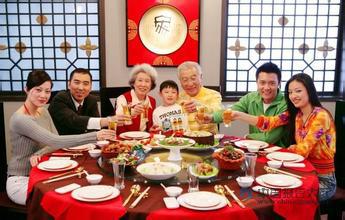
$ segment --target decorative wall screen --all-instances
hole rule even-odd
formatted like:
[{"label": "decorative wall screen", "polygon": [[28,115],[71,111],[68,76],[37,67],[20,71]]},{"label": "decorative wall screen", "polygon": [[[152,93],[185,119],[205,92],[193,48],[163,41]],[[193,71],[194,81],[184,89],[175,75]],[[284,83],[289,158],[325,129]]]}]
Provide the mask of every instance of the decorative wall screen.
[{"label": "decorative wall screen", "polygon": [[338,36],[339,31],[340,17],[344,12],[340,11],[340,0],[310,0],[306,1],[294,0],[267,0],[263,1],[251,0],[227,0],[227,13],[226,40],[223,48],[226,48],[225,67],[225,78],[224,83],[225,91],[228,95],[241,94],[256,90],[255,73],[257,68],[264,63],[270,61],[276,63],[282,70],[282,83],[281,88],[284,90],[286,82],[292,75],[301,72],[309,74],[313,79],[318,92],[324,95],[333,95],[336,89],[336,67],[337,50],[341,50],[341,48],[337,48],[338,42],[342,38]]},{"label": "decorative wall screen", "polygon": [[92,0],[56,1],[50,0],[43,0],[39,1],[0,1],[0,92],[9,92],[22,91],[25,85],[25,81],[29,72],[33,69],[43,69],[47,71],[53,80],[54,84],[53,90],[67,89],[67,82],[70,72],[77,68],[89,68],[93,76],[93,90],[99,90],[100,84],[100,58],[98,46],[99,44],[99,5],[98,1]]}]

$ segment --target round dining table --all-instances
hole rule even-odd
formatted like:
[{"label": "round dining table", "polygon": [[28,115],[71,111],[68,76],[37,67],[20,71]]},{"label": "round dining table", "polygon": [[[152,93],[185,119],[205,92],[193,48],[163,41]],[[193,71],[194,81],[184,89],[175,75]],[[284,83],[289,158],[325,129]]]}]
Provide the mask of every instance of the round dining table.
[{"label": "round dining table", "polygon": [[[203,211],[189,209],[181,206],[176,209],[166,209],[163,198],[167,196],[159,182],[146,180],[142,178],[132,178],[138,175],[133,167],[128,168],[125,174],[125,188],[120,191],[120,195],[111,200],[99,202],[83,202],[72,198],[71,193],[59,194],[53,191],[57,188],[73,183],[85,186],[89,185],[84,175],[80,178],[76,176],[63,180],[50,183],[44,183],[49,177],[57,174],[53,172],[49,172],[33,167],[30,173],[27,204],[28,208],[28,219],[57,219],[61,220],[74,219],[90,220],[97,219],[105,220],[122,219],[146,219],[150,220],[161,219],[192,219],[234,219],[238,220],[259,219],[314,219],[318,214],[318,179],[314,168],[308,161],[304,160],[305,168],[283,168],[280,169],[301,176],[302,186],[292,189],[281,189],[277,195],[266,195],[254,191],[249,188],[240,188],[235,180],[237,176],[243,175],[243,170],[229,171],[221,170],[218,176],[208,181],[200,180],[199,187],[200,191],[214,192],[214,185],[227,185],[243,203],[245,207],[241,207],[230,195],[226,195],[233,207],[226,206],[217,210]],[[99,160],[92,158],[86,151],[74,159],[90,174],[102,174],[103,178],[100,184],[114,186],[114,178],[99,165]],[[123,202],[131,193],[130,189],[133,184],[139,184],[142,191],[150,186],[148,193],[134,208],[128,208],[135,198],[134,196],[127,205],[123,206]],[[264,168],[267,164],[266,156],[258,156],[255,169],[255,175],[259,176],[267,173]],[[181,152],[197,157],[202,157],[211,155],[214,149],[209,149],[205,151],[191,151],[187,150]],[[188,192],[188,183],[183,181],[168,181],[163,184],[170,185],[178,185],[183,188],[183,194]],[[147,154],[147,158],[168,154],[166,150],[152,150]],[[49,159],[50,155],[46,155],[45,159]]]}]

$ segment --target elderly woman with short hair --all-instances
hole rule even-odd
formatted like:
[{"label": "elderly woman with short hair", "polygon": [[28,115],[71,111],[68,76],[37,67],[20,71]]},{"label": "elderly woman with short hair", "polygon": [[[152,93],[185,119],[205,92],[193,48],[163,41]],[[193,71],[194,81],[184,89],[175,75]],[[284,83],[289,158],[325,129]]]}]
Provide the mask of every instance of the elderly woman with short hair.
[{"label": "elderly woman with short hair", "polygon": [[123,106],[129,106],[131,110],[132,122],[130,125],[126,125],[118,127],[118,134],[127,131],[147,131],[151,128],[152,124],[152,115],[153,111],[156,107],[156,102],[154,98],[148,95],[149,92],[154,89],[156,85],[157,71],[153,67],[148,64],[137,64],[132,70],[130,74],[129,85],[133,88],[129,91],[121,95],[117,98],[116,109],[116,114],[123,114]]}]

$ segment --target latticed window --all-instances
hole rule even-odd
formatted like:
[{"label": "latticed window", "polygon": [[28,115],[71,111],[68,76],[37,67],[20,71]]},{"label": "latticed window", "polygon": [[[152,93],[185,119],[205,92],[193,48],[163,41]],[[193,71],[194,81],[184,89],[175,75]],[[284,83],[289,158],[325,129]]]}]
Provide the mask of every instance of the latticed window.
[{"label": "latticed window", "polygon": [[28,73],[33,69],[42,69],[46,70],[53,80],[54,84],[53,90],[67,89],[67,82],[70,72],[77,68],[89,68],[93,76],[93,90],[99,90],[100,84],[100,64],[99,41],[99,1],[91,0],[58,1],[48,0],[42,0],[40,1],[0,1],[0,92],[1,94],[23,91]]},{"label": "latticed window", "polygon": [[338,41],[342,41],[339,28],[340,20],[344,14],[340,0],[310,0],[306,1],[294,0],[226,0],[226,10],[227,16],[222,17],[226,19],[225,24],[225,40],[223,45],[224,53],[224,75],[223,87],[227,96],[240,95],[256,90],[255,73],[257,68],[264,63],[270,61],[275,63],[282,69],[282,82],[281,87],[284,91],[286,81],[294,74],[302,72],[309,74],[313,79],[318,92],[323,95],[335,95],[338,89],[340,62],[336,62],[337,56],[341,50],[338,46]]}]

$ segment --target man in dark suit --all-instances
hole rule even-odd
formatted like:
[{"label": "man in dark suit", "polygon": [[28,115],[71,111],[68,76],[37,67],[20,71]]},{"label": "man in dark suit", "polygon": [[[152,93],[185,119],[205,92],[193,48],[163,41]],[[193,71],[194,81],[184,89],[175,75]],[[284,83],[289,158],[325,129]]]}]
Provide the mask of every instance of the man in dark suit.
[{"label": "man in dark suit", "polygon": [[[48,109],[56,127],[60,135],[79,134],[94,130],[98,130],[104,127],[108,126],[108,118],[101,118],[99,112],[96,97],[90,94],[92,86],[92,76],[88,69],[78,68],[71,72],[67,91],[60,91],[52,100]],[[121,124],[123,121],[121,117],[111,116]]]}]

